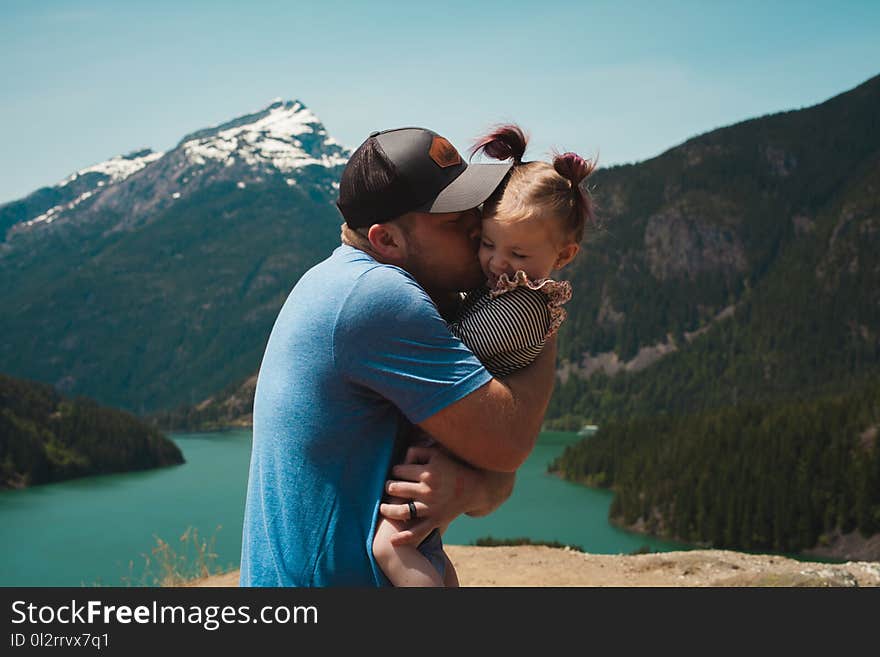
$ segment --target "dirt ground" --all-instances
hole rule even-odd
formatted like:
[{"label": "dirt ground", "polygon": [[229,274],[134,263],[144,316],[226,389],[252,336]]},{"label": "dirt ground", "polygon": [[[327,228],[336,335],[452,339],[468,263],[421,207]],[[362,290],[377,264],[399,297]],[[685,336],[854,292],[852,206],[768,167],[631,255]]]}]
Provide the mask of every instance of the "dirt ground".
[{"label": "dirt ground", "polygon": [[[880,562],[852,561],[840,564],[804,562],[773,555],[755,555],[723,550],[701,550],[630,555],[605,555],[581,553],[573,550],[537,546],[493,547],[445,546],[457,570],[462,587],[539,587],[543,586],[630,587],[714,587],[718,586],[849,587],[880,586]],[[238,570],[192,582],[193,586],[238,586]]]}]

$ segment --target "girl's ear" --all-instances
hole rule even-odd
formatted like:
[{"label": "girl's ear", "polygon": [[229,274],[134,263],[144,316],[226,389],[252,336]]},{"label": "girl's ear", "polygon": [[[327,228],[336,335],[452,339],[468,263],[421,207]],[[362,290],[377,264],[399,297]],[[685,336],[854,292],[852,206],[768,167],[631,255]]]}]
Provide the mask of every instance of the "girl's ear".
[{"label": "girl's ear", "polygon": [[378,224],[374,224],[370,227],[367,237],[372,247],[381,257],[384,261],[390,264],[398,264],[406,260],[406,246],[403,234],[399,227],[393,222]]},{"label": "girl's ear", "polygon": [[559,251],[554,265],[554,269],[560,269],[572,261],[579,251],[580,249],[579,245],[575,243],[570,243],[564,247]]}]

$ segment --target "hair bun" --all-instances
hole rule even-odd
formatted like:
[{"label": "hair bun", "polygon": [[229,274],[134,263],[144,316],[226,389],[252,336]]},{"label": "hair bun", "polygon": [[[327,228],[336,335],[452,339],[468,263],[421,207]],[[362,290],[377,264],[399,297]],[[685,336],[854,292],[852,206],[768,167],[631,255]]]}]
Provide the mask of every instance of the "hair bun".
[{"label": "hair bun", "polygon": [[482,151],[488,156],[494,159],[504,160],[512,158],[516,164],[521,163],[528,143],[528,137],[519,126],[513,124],[499,125],[485,136],[477,139],[474,145],[470,150],[472,156]]},{"label": "hair bun", "polygon": [[586,178],[595,170],[595,162],[586,160],[576,153],[571,152],[567,152],[562,154],[556,154],[553,161],[553,166],[557,173],[571,182],[573,188],[577,187]]}]

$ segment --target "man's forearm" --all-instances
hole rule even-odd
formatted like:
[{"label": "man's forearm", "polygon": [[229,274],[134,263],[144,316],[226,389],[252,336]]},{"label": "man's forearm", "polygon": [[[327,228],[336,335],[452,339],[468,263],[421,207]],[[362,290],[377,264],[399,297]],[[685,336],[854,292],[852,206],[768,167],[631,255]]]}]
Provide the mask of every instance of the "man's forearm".
[{"label": "man's forearm", "polygon": [[475,485],[477,489],[473,507],[465,512],[468,516],[477,517],[488,515],[495,510],[509,498],[513,491],[515,480],[515,473],[497,472],[486,470],[475,470],[477,478]]},{"label": "man's forearm", "polygon": [[456,501],[456,515],[463,514],[475,517],[485,516],[495,510],[509,498],[512,493],[515,481],[515,472],[501,472],[483,469],[468,464],[447,451],[443,450],[448,457],[451,470],[448,475],[455,481],[455,492],[453,497]]},{"label": "man's forearm", "polygon": [[[531,423],[534,435],[538,433],[551,396],[555,380],[556,340],[554,335],[547,343],[538,358],[529,366],[500,380],[510,389],[516,404],[522,406],[517,415],[532,416],[519,418],[522,423]],[[499,472],[483,469],[473,468],[475,493],[473,507],[464,511],[467,515],[475,517],[488,515],[506,501],[512,493],[515,481],[515,472]]]},{"label": "man's forearm", "polygon": [[556,344],[555,337],[547,341],[539,357],[529,366],[502,379],[494,378],[482,387],[418,424],[457,457],[476,467],[501,472],[514,472],[525,460],[533,448],[552,393],[555,376]]},{"label": "man's forearm", "polygon": [[529,366],[500,379],[503,384],[510,390],[516,409],[512,417],[508,419],[518,428],[525,426],[530,434],[535,435],[539,432],[552,394],[555,380],[555,370],[557,350],[556,345],[556,335],[548,340],[537,359]]}]

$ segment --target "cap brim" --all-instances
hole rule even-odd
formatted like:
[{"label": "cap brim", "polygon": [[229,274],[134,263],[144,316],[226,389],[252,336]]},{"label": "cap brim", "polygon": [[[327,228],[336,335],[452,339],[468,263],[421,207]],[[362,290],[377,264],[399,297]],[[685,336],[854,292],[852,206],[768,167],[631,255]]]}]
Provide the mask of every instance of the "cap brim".
[{"label": "cap brim", "polygon": [[495,190],[512,167],[512,163],[503,163],[499,164],[471,164],[433,200],[417,209],[417,211],[434,213],[461,212],[478,206],[486,200]]}]

